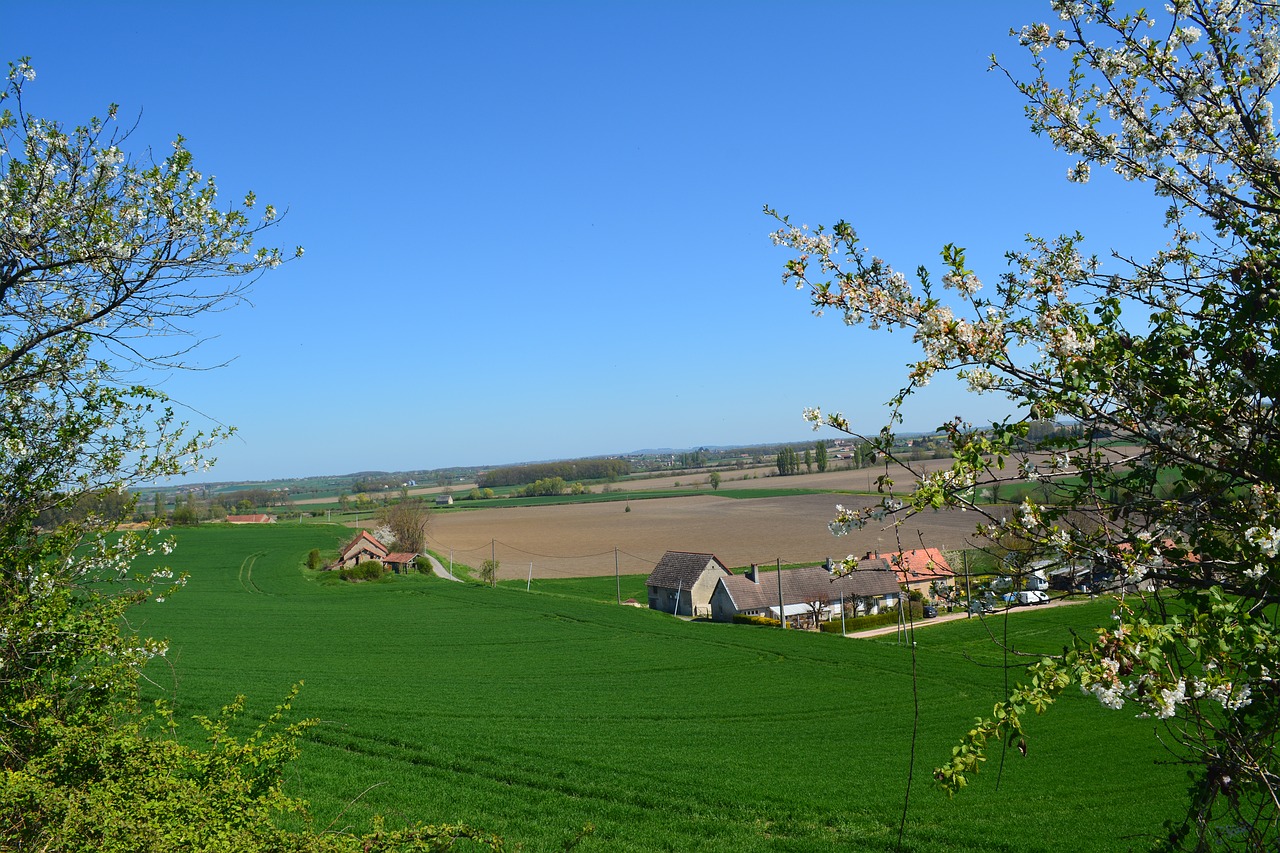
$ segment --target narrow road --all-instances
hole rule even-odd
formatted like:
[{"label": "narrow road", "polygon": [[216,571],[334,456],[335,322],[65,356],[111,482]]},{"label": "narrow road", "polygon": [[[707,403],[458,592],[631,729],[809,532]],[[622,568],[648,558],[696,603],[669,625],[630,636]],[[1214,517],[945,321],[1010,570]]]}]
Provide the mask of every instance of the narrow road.
[{"label": "narrow road", "polygon": [[[1034,612],[1044,608],[1066,606],[1086,602],[1089,598],[1059,598],[1042,605],[1021,605],[998,609],[994,612],[987,614],[985,618],[999,618],[1007,614],[1017,614],[1025,612]],[[969,614],[965,612],[951,613],[928,619],[916,619],[912,626],[917,629],[932,625],[969,618]],[[847,633],[843,636],[854,638],[870,638],[895,633],[900,629],[897,623],[864,631]],[[983,618],[976,615],[971,618]]]},{"label": "narrow road", "polygon": [[435,575],[444,579],[459,582],[464,580],[457,577],[452,574],[433,556],[429,554],[424,554],[429,562]]}]

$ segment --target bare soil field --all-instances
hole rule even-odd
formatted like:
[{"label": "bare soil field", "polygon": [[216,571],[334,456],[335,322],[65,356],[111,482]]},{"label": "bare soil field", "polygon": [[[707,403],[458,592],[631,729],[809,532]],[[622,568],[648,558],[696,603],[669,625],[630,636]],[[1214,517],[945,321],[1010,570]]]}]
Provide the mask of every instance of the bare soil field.
[{"label": "bare soil field", "polygon": [[[886,469],[884,464],[852,470],[829,470],[823,473],[801,474],[779,477],[775,465],[743,469],[718,469],[721,474],[720,491],[734,489],[786,488],[791,489],[826,489],[836,491],[875,491],[876,478],[887,473],[900,485],[912,479],[906,471],[895,464]],[[704,489],[708,487],[709,470],[700,472],[683,472],[669,476],[631,478],[609,486],[616,490],[667,489],[681,487]],[[911,463],[918,470],[929,472],[950,468],[954,460],[948,457],[944,459],[932,459]]]},{"label": "bare soil field", "polygon": [[667,549],[713,553],[731,568],[759,564],[807,562],[895,549],[920,547],[965,548],[980,518],[975,514],[956,511],[927,512],[894,529],[871,525],[844,537],[833,537],[827,526],[838,502],[848,506],[868,506],[877,501],[871,496],[812,495],[751,499],[707,495],[607,503],[497,509],[434,514],[428,529],[428,548],[474,568],[492,555],[499,559],[499,578],[525,578],[529,573],[542,578],[611,575],[616,569],[623,574],[649,573]]}]

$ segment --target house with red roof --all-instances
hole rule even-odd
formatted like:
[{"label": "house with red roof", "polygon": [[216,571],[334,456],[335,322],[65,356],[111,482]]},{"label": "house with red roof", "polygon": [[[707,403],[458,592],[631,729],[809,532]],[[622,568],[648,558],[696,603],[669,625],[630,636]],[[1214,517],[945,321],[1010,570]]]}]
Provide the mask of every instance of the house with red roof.
[{"label": "house with red roof", "polygon": [[888,562],[897,575],[900,584],[910,591],[918,591],[927,596],[931,593],[934,583],[953,584],[956,575],[939,548],[923,548],[897,552],[877,553],[868,553],[867,558],[883,558]]},{"label": "house with red roof", "polygon": [[371,559],[385,562],[389,554],[389,550],[375,537],[366,530],[360,530],[356,536],[339,552],[339,559],[334,568],[347,568]]}]

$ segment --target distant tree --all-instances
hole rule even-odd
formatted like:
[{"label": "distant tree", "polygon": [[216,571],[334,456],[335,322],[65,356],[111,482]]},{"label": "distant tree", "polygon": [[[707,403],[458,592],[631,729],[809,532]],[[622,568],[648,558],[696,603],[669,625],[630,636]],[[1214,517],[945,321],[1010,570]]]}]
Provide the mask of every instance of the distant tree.
[{"label": "distant tree", "polygon": [[318,548],[314,548],[308,553],[307,564],[308,569],[313,570],[317,570],[322,566],[321,553]]},{"label": "distant tree", "polygon": [[713,490],[718,490],[721,483],[721,473],[712,471],[708,477],[708,481]]},{"label": "distant tree", "polygon": [[828,455],[826,442],[819,440],[815,446],[815,461],[817,468],[820,473],[826,471],[828,466]]},{"label": "distant tree", "polygon": [[500,565],[499,561],[492,559],[485,559],[481,566],[480,575],[482,581],[489,584],[491,587],[496,586],[496,576]]},{"label": "distant tree", "polygon": [[803,455],[803,461],[806,469],[806,473],[812,473],[813,467],[813,461],[811,451],[809,448],[805,448]]},{"label": "distant tree", "polygon": [[162,518],[164,514],[164,506],[163,495],[158,491],[153,494],[153,510],[152,517],[156,519]]},{"label": "distant tree", "polygon": [[431,511],[428,505],[421,500],[411,498],[386,505],[380,509],[378,515],[379,519],[390,531],[399,550],[418,553],[425,549],[426,531]]}]

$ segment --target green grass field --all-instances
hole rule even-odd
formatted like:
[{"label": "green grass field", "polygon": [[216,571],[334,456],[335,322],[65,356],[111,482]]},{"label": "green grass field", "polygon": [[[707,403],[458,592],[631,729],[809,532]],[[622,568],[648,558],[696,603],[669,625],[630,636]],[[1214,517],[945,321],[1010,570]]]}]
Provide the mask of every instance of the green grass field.
[{"label": "green grass field", "polygon": [[[915,851],[1143,850],[1180,805],[1186,781],[1152,739],[1152,724],[1071,691],[1049,717],[1032,721],[1029,755],[1009,754],[997,786],[999,752],[969,790],[953,802],[933,786],[929,775],[976,716],[989,711],[1003,684],[1002,658],[978,620],[931,627],[916,634],[914,694],[911,650],[894,642],[681,621],[646,610],[616,606],[613,577],[491,588],[411,575],[368,584],[335,584],[303,570],[307,550],[335,548],[351,531],[324,525],[176,530],[179,547],[168,563],[192,577],[186,590],[137,614],[140,631],[172,640],[170,654],[146,673],[177,705],[180,718],[210,713],[239,693],[250,696],[246,727],[262,721],[295,681],[306,681],[294,711],[322,721],[304,736],[303,755],[290,771],[290,791],[310,799],[317,827],[362,827],[379,812],[393,825],[409,821],[464,821],[500,834],[522,850],[559,849],[589,824],[595,828],[578,850],[782,851],[894,850],[912,758],[912,724],[918,701],[915,767],[903,849]],[[1008,622],[1015,647],[1030,652],[1061,649],[1069,630],[1107,622],[1109,609],[1102,603],[1017,615]],[[635,596],[636,576],[625,578],[624,597]]]}]

